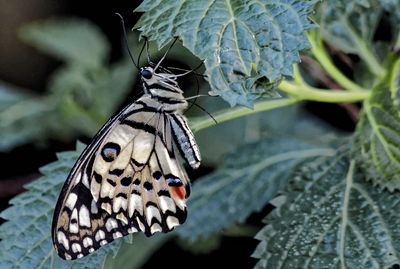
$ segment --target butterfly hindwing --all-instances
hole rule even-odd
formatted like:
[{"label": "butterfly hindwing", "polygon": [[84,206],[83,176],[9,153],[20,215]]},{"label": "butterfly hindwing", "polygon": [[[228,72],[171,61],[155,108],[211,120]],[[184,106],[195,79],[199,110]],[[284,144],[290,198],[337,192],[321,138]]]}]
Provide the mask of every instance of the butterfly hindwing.
[{"label": "butterfly hindwing", "polygon": [[140,231],[149,236],[157,232],[169,232],[176,226],[184,222],[186,218],[186,199],[190,192],[190,183],[185,171],[177,158],[177,147],[173,141],[171,124],[173,113],[166,113],[155,104],[152,99],[144,95],[112,119],[100,130],[93,141],[82,154],[65,183],[57,205],[53,221],[53,240],[58,254],[65,259],[73,259],[82,257],[121,236]]}]

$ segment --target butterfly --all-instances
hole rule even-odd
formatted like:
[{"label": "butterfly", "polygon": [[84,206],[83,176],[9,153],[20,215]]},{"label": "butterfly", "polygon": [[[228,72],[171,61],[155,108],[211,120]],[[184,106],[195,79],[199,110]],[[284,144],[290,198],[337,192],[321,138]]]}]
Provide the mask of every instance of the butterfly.
[{"label": "butterfly", "polygon": [[73,167],[63,187],[56,206],[52,226],[52,237],[55,249],[61,258],[71,260],[83,257],[117,238],[133,233],[141,231],[150,236],[157,232],[169,232],[184,222],[187,216],[186,201],[190,194],[190,181],[178,158],[179,154],[192,168],[198,168],[201,160],[200,153],[193,134],[182,112],[188,105],[176,80],[177,76],[167,69],[160,66],[163,57],[157,65],[152,64],[146,67],[138,68],[144,94],[106,122],[83,152]]}]

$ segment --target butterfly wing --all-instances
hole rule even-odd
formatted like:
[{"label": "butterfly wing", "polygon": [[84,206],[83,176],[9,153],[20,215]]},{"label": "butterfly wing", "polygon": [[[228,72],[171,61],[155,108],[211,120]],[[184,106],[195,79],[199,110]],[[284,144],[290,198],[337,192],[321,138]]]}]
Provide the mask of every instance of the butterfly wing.
[{"label": "butterfly wing", "polygon": [[177,148],[172,141],[171,132],[170,115],[157,108],[150,98],[145,96],[124,109],[119,114],[108,121],[95,137],[93,141],[82,154],[72,170],[63,188],[55,210],[52,235],[54,244],[58,254],[65,259],[76,259],[84,256],[119,237],[142,230],[148,237],[157,231],[169,232],[176,226],[184,222],[186,218],[186,199],[190,192],[190,183],[185,171],[177,159]]}]

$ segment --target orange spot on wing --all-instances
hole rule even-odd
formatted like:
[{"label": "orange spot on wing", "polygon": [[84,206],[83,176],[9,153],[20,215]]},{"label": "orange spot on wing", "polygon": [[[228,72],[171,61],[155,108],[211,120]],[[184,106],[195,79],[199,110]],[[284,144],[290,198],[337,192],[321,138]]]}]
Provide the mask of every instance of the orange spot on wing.
[{"label": "orange spot on wing", "polygon": [[183,186],[179,186],[181,187],[170,187],[172,194],[178,198],[182,200],[185,198],[185,194],[186,194],[185,190]]}]

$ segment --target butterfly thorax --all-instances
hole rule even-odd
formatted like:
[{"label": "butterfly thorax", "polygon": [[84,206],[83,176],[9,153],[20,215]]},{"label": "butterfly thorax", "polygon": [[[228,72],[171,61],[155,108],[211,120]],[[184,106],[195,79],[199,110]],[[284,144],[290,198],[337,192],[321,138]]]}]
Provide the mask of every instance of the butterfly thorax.
[{"label": "butterfly thorax", "polygon": [[156,73],[152,67],[145,67],[140,69],[142,84],[145,94],[149,95],[153,100],[159,103],[159,106],[163,108],[163,110],[171,112],[181,112],[187,107],[187,103],[183,96],[183,92],[180,88],[176,80],[176,76],[171,73]]}]

